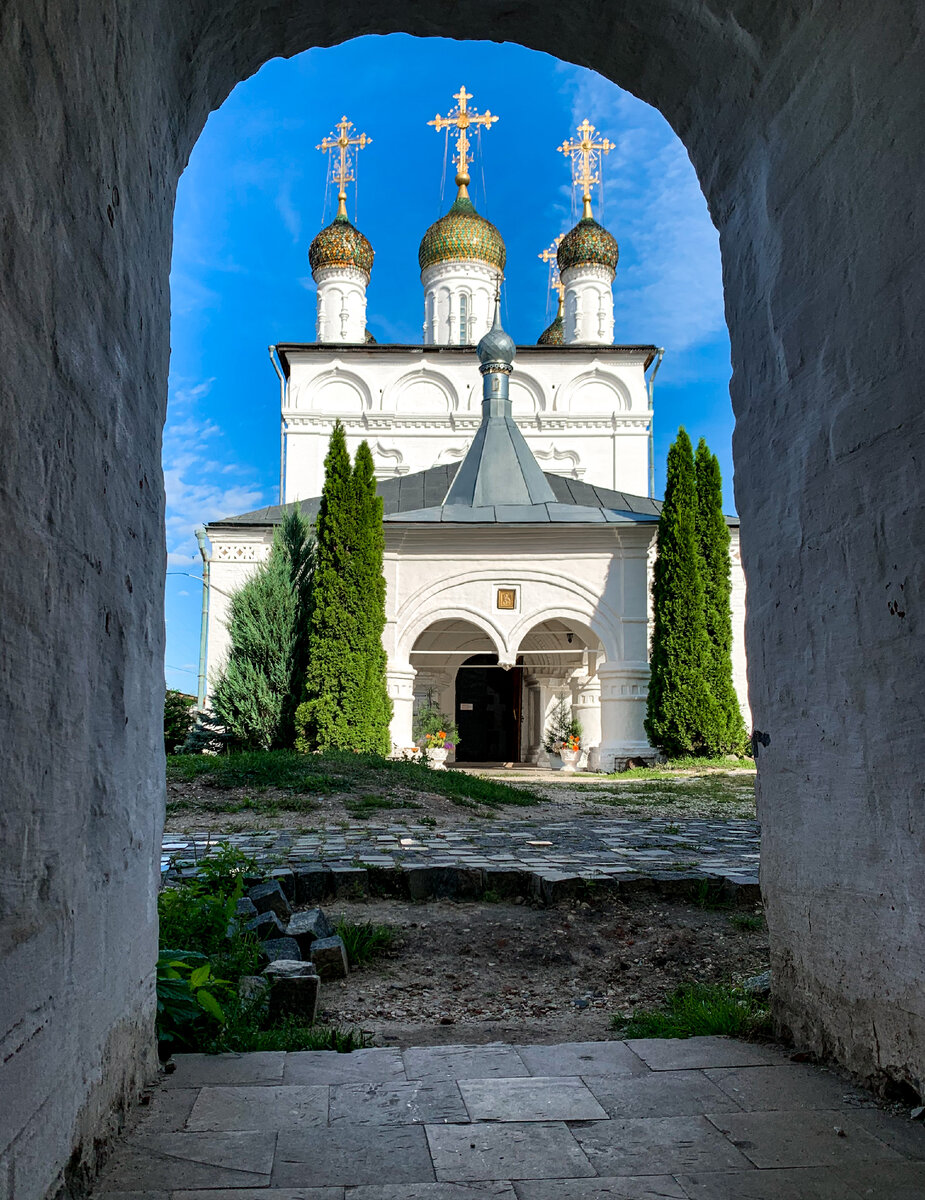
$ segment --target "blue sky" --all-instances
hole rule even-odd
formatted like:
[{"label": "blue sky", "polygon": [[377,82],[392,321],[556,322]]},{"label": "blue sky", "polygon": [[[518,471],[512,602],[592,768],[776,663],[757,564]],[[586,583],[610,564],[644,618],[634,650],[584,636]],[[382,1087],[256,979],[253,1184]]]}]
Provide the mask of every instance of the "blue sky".
[{"label": "blue sky", "polygon": [[347,207],[377,252],[368,295],[368,325],[379,342],[420,342],[424,306],[416,250],[426,227],[447,209],[455,193],[450,148],[443,180],[445,138],[426,123],[454,107],[453,93],[464,83],[479,111],[489,109],[501,119],[481,136],[470,189],[478,210],[498,226],[508,247],[503,322],[518,343],[534,343],[552,316],[545,265],[536,256],[576,219],[567,159],[555,150],[585,116],[617,146],[604,160],[603,194],[595,197],[595,214],[618,239],[621,254],[615,285],[615,340],[620,343],[655,343],[668,351],[656,383],[656,487],[661,495],[667,449],[682,422],[694,440],[704,435],[722,462],[727,508],[732,512],[730,369],[717,236],[685,150],[659,113],[594,73],[516,46],[394,36],[365,38],[270,63],[238,87],[207,123],[179,185],[174,225],[170,386],[164,445],[168,546],[166,675],[169,686],[195,692],[201,598],[200,573],[193,528],[199,524],[279,500],[279,389],[266,350],[272,342],[313,340],[315,296],[307,261],[308,243],[334,213],[336,196],[326,185],[327,157],[314,148],[345,113],[373,142],[359,157],[358,186]]}]

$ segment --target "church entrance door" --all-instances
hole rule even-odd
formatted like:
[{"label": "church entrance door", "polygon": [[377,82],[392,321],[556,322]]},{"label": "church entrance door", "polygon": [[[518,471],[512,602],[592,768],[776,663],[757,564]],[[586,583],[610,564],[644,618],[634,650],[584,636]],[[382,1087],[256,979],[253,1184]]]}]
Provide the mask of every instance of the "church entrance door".
[{"label": "church entrance door", "polygon": [[456,721],[459,728],[459,746],[456,757],[459,762],[517,762],[519,755],[522,672],[520,668],[505,670],[498,666],[496,655],[483,654],[469,657],[459,669],[456,678]]}]

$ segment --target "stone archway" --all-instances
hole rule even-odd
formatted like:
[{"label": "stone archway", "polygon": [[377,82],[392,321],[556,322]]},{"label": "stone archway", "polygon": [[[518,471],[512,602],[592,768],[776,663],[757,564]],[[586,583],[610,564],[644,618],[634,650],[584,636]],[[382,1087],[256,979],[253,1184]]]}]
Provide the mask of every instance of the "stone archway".
[{"label": "stone archway", "polygon": [[805,7],[778,0],[628,0],[615,4],[465,2],[437,8],[381,2],[318,7],[299,0],[168,0],[79,6],[12,0],[0,14],[0,200],[4,215],[0,512],[7,562],[0,578],[0,697],[5,793],[0,873],[4,1006],[11,1040],[0,1073],[0,1091],[20,1097],[15,1121],[3,1126],[0,1157],[21,1200],[39,1198],[59,1179],[75,1145],[82,1163],[112,1108],[135,1092],[151,1065],[154,857],[164,796],[161,754],[163,497],[158,458],[166,395],[171,218],[175,183],[209,111],[267,59],[366,33],[402,31],[464,38],[484,31],[594,68],[659,108],[687,146],[720,234],[734,371],[736,489],[749,594],[750,696],[760,739],[759,797],[778,1018],[803,1041],[871,1077],[925,1078],[925,991],[915,915],[925,907],[917,778],[922,755],[923,413],[921,408],[924,221],[916,219],[924,43],[911,0],[833,0]]}]

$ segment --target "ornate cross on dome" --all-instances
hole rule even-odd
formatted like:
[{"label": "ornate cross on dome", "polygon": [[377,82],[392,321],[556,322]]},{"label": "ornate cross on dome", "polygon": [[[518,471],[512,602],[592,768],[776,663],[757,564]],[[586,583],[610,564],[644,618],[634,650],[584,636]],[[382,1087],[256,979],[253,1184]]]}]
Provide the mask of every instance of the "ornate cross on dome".
[{"label": "ornate cross on dome", "polygon": [[445,117],[438,115],[428,123],[439,131],[455,126],[458,130],[454,161],[457,167],[456,183],[459,190],[459,197],[464,197],[468,194],[466,188],[470,181],[468,170],[470,145],[467,134],[468,128],[472,126],[489,128],[500,119],[488,110],[483,114],[479,114],[475,109],[470,110],[467,105],[472,98],[463,85],[453,98],[457,100],[457,106]]},{"label": "ornate cross on dome", "polygon": [[577,128],[578,141],[565,141],[557,149],[571,158],[572,165],[573,185],[582,187],[583,211],[583,218],[591,218],[591,186],[600,183],[600,169],[601,157],[615,148],[615,144],[605,137],[595,141],[596,128],[585,118]]},{"label": "ornate cross on dome", "polygon": [[346,184],[355,180],[355,154],[371,143],[372,139],[363,133],[351,138],[350,133],[354,124],[344,116],[336,126],[337,136],[331,133],[315,148],[329,154],[334,151],[339,151],[331,160],[331,177],[338,186],[338,217],[347,218],[346,201]]},{"label": "ornate cross on dome", "polygon": [[548,264],[550,269],[549,288],[557,291],[560,301],[563,297],[565,289],[561,282],[557,259],[558,247],[565,234],[559,234],[547,248],[537,256]]}]

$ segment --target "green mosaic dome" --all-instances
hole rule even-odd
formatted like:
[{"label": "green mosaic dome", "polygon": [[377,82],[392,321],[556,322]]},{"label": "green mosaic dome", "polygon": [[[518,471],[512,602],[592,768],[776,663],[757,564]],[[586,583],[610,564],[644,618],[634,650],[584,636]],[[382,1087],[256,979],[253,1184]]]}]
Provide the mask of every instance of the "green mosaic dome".
[{"label": "green mosaic dome", "polygon": [[449,261],[468,260],[486,263],[502,271],[506,260],[505,246],[500,234],[494,225],[479,215],[468,196],[459,196],[447,214],[439,219],[426,231],[419,248],[419,263],[422,271],[435,264]]},{"label": "green mosaic dome", "polygon": [[557,252],[557,262],[560,273],[575,266],[586,264],[595,264],[605,266],[615,273],[619,255],[618,245],[615,238],[602,226],[591,217],[583,217],[573,229],[563,237]]},{"label": "green mosaic dome", "polygon": [[559,346],[564,344],[564,323],[561,310],[553,322],[540,336],[536,345],[549,346]]},{"label": "green mosaic dome", "polygon": [[309,247],[309,261],[312,272],[324,267],[353,267],[370,276],[375,252],[366,237],[352,225],[346,216],[338,215],[333,222],[318,233]]}]

